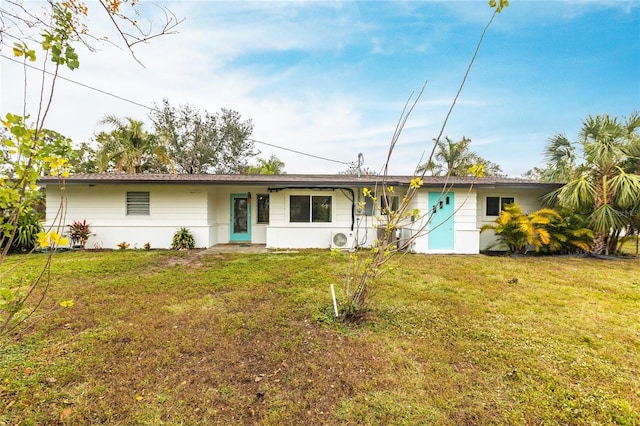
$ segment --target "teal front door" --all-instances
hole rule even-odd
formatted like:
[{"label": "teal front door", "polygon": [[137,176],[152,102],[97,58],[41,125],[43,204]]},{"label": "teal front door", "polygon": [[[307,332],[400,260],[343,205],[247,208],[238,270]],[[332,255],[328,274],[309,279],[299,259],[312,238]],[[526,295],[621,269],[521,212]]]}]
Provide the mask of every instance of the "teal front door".
[{"label": "teal front door", "polygon": [[230,242],[251,242],[251,206],[250,199],[248,194],[231,194],[230,199]]},{"label": "teal front door", "polygon": [[454,193],[443,194],[439,192],[430,192],[428,199],[431,217],[428,229],[428,246],[429,250],[454,250]]}]

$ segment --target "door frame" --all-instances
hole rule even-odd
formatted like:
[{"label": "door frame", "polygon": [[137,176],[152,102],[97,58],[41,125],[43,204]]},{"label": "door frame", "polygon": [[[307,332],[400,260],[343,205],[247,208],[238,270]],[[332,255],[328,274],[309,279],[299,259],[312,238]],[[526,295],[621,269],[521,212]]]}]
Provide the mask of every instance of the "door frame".
[{"label": "door frame", "polygon": [[453,251],[455,248],[455,200],[453,192],[444,193],[438,192],[429,192],[428,197],[429,209],[435,209],[435,213],[432,217],[428,229],[428,250],[440,250]]},{"label": "door frame", "polygon": [[[245,193],[230,193],[230,209],[229,216],[230,220],[229,225],[229,242],[251,242],[251,227],[252,223],[251,208],[251,196],[249,192]],[[234,212],[234,200],[237,199],[243,199],[243,198],[247,200],[247,233],[234,233],[234,221],[235,217]]]}]

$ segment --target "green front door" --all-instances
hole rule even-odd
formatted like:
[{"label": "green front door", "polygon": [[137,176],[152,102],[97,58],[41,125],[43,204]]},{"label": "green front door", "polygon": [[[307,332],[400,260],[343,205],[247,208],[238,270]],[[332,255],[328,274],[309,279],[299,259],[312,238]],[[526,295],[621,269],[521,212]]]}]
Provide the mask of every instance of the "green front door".
[{"label": "green front door", "polygon": [[230,199],[230,242],[251,242],[251,205],[249,195],[245,193],[246,194],[231,194]]}]

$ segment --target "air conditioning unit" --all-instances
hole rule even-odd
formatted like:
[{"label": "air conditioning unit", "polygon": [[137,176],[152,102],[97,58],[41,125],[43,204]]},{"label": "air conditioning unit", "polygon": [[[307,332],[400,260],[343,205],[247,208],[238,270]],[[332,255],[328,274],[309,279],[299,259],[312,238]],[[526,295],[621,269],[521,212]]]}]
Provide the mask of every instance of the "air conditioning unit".
[{"label": "air conditioning unit", "polygon": [[341,231],[339,232],[332,232],[331,239],[331,248],[333,249],[352,250],[355,245],[355,233],[352,231]]},{"label": "air conditioning unit", "polygon": [[412,251],[412,240],[413,232],[411,228],[401,228],[399,233],[398,246],[399,249],[405,251]]}]

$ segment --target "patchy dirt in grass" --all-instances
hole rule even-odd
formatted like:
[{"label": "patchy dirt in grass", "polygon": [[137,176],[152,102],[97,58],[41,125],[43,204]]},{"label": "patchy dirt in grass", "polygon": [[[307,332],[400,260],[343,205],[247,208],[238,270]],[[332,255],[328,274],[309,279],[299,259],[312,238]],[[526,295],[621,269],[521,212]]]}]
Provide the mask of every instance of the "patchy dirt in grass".
[{"label": "patchy dirt in grass", "polygon": [[189,265],[202,266],[203,257],[210,259],[224,259],[224,254],[244,254],[267,253],[278,253],[278,251],[270,250],[266,249],[264,244],[219,244],[206,249],[201,249],[185,250],[177,252],[175,256],[168,256],[163,264],[171,266],[180,265]]},{"label": "patchy dirt in grass", "polygon": [[638,263],[622,262],[613,263],[589,259],[519,259],[492,257],[408,256],[390,270],[371,310],[359,325],[333,324],[328,287],[342,278],[344,262],[327,252],[238,254],[243,247],[231,247],[228,251],[204,250],[185,252],[72,254],[58,259],[63,279],[52,283],[45,305],[54,307],[59,300],[73,299],[73,308],[49,310],[17,338],[0,347],[0,424],[209,425],[264,425],[571,424],[640,424],[638,316]]}]

